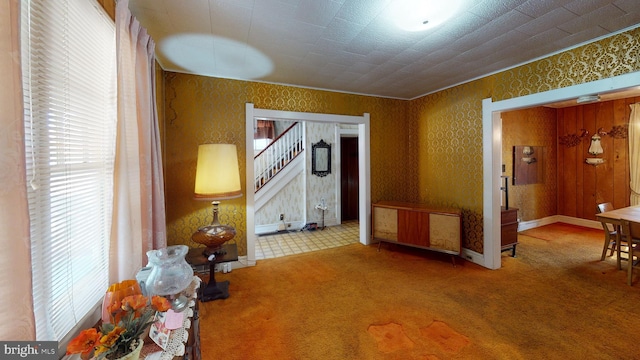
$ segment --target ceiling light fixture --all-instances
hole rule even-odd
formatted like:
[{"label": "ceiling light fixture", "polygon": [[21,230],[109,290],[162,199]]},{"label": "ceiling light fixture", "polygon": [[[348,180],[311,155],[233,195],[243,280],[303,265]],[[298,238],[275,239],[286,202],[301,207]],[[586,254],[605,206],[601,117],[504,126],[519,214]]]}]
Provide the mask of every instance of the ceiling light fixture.
[{"label": "ceiling light fixture", "polygon": [[579,104],[587,103],[596,102],[600,100],[600,96],[598,95],[584,95],[586,96],[581,96],[577,98],[576,103]]},{"label": "ceiling light fixture", "polygon": [[437,26],[443,23],[455,15],[462,6],[463,0],[451,0],[447,1],[437,0],[394,0],[390,4],[387,13],[390,20],[398,27],[403,30],[412,32],[419,31],[423,31]]}]

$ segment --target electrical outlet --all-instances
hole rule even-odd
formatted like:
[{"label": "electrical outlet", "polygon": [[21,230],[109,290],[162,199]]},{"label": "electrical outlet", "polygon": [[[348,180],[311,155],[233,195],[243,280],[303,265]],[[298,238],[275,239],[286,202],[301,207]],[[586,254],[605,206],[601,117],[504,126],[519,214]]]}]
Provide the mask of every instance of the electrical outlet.
[{"label": "electrical outlet", "polygon": [[284,214],[280,214],[279,220],[280,219],[282,222],[284,219]]}]

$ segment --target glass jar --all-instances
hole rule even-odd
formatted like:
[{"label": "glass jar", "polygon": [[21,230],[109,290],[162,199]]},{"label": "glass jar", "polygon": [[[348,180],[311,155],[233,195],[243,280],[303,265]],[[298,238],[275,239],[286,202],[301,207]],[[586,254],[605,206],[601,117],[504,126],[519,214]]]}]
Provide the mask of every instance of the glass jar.
[{"label": "glass jar", "polygon": [[193,268],[186,262],[185,257],[189,249],[186,245],[175,245],[165,248],[147,251],[147,255],[151,269],[146,282],[146,292],[149,296],[158,295],[167,297],[176,296],[188,287],[193,279]]}]

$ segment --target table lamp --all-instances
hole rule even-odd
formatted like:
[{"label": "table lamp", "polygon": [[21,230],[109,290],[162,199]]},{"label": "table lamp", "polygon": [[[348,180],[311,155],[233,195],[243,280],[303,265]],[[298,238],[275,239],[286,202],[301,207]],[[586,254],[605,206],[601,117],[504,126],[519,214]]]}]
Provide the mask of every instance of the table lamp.
[{"label": "table lamp", "polygon": [[200,227],[192,236],[192,241],[207,246],[202,255],[207,257],[220,251],[223,244],[233,238],[237,232],[232,226],[219,224],[218,216],[220,200],[232,199],[242,196],[236,146],[232,144],[205,144],[199,145],[198,152],[194,196],[195,200],[209,200],[213,206],[213,220],[211,224]]}]

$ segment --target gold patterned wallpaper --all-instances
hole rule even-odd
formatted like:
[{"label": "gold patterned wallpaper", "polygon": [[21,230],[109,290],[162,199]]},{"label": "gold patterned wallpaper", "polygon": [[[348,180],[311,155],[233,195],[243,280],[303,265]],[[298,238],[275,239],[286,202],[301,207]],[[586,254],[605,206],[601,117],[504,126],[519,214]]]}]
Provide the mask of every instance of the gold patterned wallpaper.
[{"label": "gold patterned wallpaper", "polygon": [[495,75],[495,86],[491,93],[494,101],[502,100],[580,84],[612,77],[633,72],[640,70],[640,27],[626,32],[533,62]]},{"label": "gold patterned wallpaper", "polygon": [[[168,244],[183,244],[198,246],[189,239],[198,227],[211,221],[210,204],[193,200],[193,186],[198,144],[220,142],[237,144],[241,177],[245,178],[245,104],[249,102],[260,108],[307,112],[358,115],[370,112],[371,132],[372,183],[372,202],[384,199],[410,200],[416,192],[416,167],[411,161],[416,157],[410,150],[409,134],[406,130],[408,121],[405,115],[407,101],[372,97],[260,83],[206,77],[176,73],[166,73],[164,80],[165,101],[164,154]],[[246,255],[246,197],[221,202],[221,222],[233,225],[237,229],[236,241],[241,255]],[[243,194],[248,190],[243,185]]]},{"label": "gold patterned wallpaper", "polygon": [[[416,201],[462,208],[463,215],[463,247],[483,253],[482,201],[482,99],[490,97],[497,101],[597,80],[640,70],[640,28],[623,33],[528,64],[416,99],[407,101],[252,82],[221,79],[174,73],[165,73],[165,133],[164,140],[167,205],[168,244],[184,243],[190,245],[190,236],[197,227],[210,221],[210,205],[192,200],[197,145],[206,142],[230,142],[238,145],[241,175],[244,179],[244,103],[251,102],[258,108],[354,115],[371,113],[371,202],[382,200]],[[243,197],[222,203],[223,220],[235,226],[239,232],[236,238],[241,255],[246,254],[245,198]]]}]

